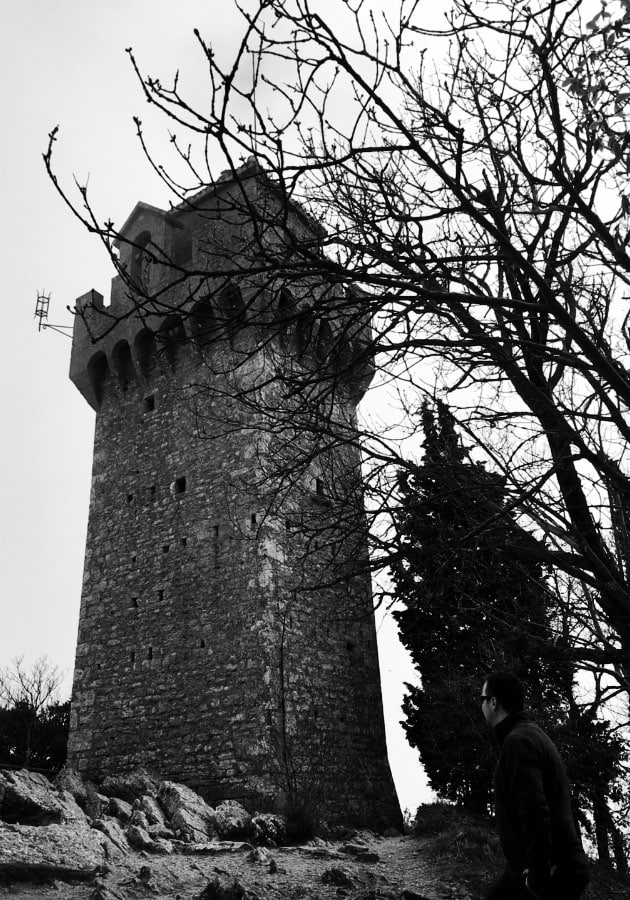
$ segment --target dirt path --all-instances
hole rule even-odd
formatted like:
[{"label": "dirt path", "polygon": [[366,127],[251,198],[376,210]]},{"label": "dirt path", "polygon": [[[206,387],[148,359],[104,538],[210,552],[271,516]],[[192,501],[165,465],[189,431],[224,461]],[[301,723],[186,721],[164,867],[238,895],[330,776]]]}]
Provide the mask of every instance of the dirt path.
[{"label": "dirt path", "polygon": [[[373,835],[360,835],[368,849],[360,855],[344,852],[342,843],[318,842],[302,848],[280,848],[272,850],[200,851],[155,857],[142,853],[130,853],[110,861],[107,871],[92,884],[29,884],[21,882],[0,885],[0,898],[10,897],[19,900],[129,900],[133,898],[153,898],[157,900],[195,900],[215,878],[215,892],[206,892],[209,900],[248,900],[286,900],[338,900],[341,896],[353,900],[400,900],[407,891],[406,900],[465,900],[471,896],[461,887],[449,881],[443,866],[430,857],[427,840],[410,837],[379,838]],[[234,878],[242,888],[233,888]]]}]

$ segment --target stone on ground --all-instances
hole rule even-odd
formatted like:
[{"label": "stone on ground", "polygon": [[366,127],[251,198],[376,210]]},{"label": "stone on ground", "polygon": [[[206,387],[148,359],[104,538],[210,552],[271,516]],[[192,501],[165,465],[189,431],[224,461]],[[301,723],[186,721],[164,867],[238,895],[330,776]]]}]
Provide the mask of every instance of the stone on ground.
[{"label": "stone on ground", "polygon": [[0,772],[0,821],[16,824],[41,826],[68,822],[86,822],[85,817],[70,793],[59,794],[48,780],[41,774],[22,769],[23,770]]},{"label": "stone on ground", "polygon": [[68,791],[74,798],[80,807],[85,811],[88,800],[88,786],[77,771],[68,767],[64,767],[60,771],[55,779],[54,784],[58,791]]},{"label": "stone on ground", "polygon": [[324,884],[328,884],[340,887],[354,887],[354,882],[349,872],[341,867],[331,867],[322,873],[321,880]]},{"label": "stone on ground", "polygon": [[137,799],[133,805],[133,810],[138,810],[144,813],[149,826],[159,826],[163,829],[167,826],[163,811],[155,796],[146,794]]},{"label": "stone on ground", "polygon": [[230,879],[218,876],[215,876],[194,900],[245,900],[250,896],[244,887],[237,878]]},{"label": "stone on ground", "polygon": [[185,840],[205,843],[208,839],[216,836],[217,832],[215,811],[197,794],[189,788],[183,785],[168,781],[164,781],[160,784],[157,797],[161,807],[170,821],[170,825],[174,832],[179,835]]},{"label": "stone on ground", "polygon": [[257,813],[252,818],[252,822],[253,832],[252,839],[257,845],[274,847],[282,845],[286,838],[286,828],[284,820],[280,817],[276,815],[268,813]]},{"label": "stone on ground", "polygon": [[128,853],[130,848],[127,838],[118,820],[112,817],[103,817],[105,818],[93,820],[92,827],[101,831],[118,850],[123,853]]},{"label": "stone on ground", "polygon": [[0,829],[0,876],[17,880],[29,880],[44,877],[62,880],[91,880],[104,863],[104,851],[100,833],[91,829],[56,824],[40,826],[1,824]]},{"label": "stone on ground", "polygon": [[215,808],[216,827],[220,837],[226,840],[248,840],[253,837],[254,829],[251,816],[240,803],[234,800],[226,800]]},{"label": "stone on ground", "polygon": [[108,809],[109,814],[116,817],[123,823],[127,823],[131,819],[132,813],[132,805],[126,801],[119,798],[114,797],[110,799]]},{"label": "stone on ground", "polygon": [[139,768],[126,774],[112,775],[106,777],[101,786],[102,793],[109,797],[116,797],[126,801],[132,803],[138,798],[146,794],[156,796],[158,789],[158,783],[145,769]]}]

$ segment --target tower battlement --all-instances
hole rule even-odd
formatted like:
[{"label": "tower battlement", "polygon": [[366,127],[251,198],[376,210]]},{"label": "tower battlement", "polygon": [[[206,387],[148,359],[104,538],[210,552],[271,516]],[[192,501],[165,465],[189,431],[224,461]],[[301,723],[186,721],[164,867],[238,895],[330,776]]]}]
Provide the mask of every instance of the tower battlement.
[{"label": "tower battlement", "polygon": [[[92,487],[72,705],[69,762],[93,778],[141,765],[195,788],[210,800],[236,798],[251,806],[281,809],[306,802],[328,819],[376,825],[399,822],[399,811],[387,762],[374,619],[367,566],[363,511],[348,505],[360,498],[358,441],[348,440],[355,406],[373,375],[370,361],[359,361],[370,324],[359,314],[361,299],[340,295],[339,316],[318,316],[317,299],[331,285],[261,282],[251,266],[252,223],[244,213],[248,203],[271,204],[253,168],[244,180],[227,176],[189,203],[168,213],[140,202],[124,225],[119,243],[121,271],[113,280],[110,304],[93,290],[77,300],[70,377],[96,412]],[[234,385],[264,383],[270,366],[285,366],[316,375],[318,366],[329,373],[345,439],[307,470],[282,501],[264,479],[285,452],[272,428],[261,429],[262,414],[235,400]],[[295,208],[295,226],[307,241],[317,241],[318,229]],[[315,526],[327,540],[306,556],[307,529]],[[343,525],[337,520],[333,497],[344,506]]]},{"label": "tower battlement", "polygon": [[[252,339],[265,346],[274,333],[285,352],[307,368],[324,364],[337,367],[337,377],[356,406],[373,378],[374,369],[369,355],[358,361],[371,336],[369,316],[361,312],[363,299],[358,291],[351,296],[339,296],[339,313],[332,315],[336,305],[326,296],[326,318],[317,315],[318,295],[331,293],[332,286],[306,282],[289,287],[271,283],[250,272],[257,242],[263,240],[243,215],[249,204],[261,204],[261,186],[251,165],[244,181],[225,173],[215,186],[170,213],[140,201],[123,226],[117,244],[121,274],[113,278],[110,302],[106,306],[102,295],[93,289],[77,299],[70,372],[70,377],[92,408],[98,411],[107,379],[147,381],[149,358],[156,348],[167,353],[177,344],[219,346],[218,336],[230,340],[232,330],[238,330],[241,351],[250,352]],[[292,205],[290,215],[292,231],[315,244],[322,230]],[[266,218],[273,223],[273,206],[265,190]],[[280,240],[270,225],[264,243]]]}]

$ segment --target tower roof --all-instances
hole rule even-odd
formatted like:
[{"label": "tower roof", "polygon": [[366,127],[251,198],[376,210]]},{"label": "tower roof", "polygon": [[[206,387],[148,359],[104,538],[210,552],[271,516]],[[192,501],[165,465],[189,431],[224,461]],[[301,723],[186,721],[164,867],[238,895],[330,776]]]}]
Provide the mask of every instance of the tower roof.
[{"label": "tower roof", "polygon": [[[124,235],[134,230],[134,226],[139,219],[166,219],[172,225],[177,228],[181,228],[182,226],[177,217],[171,212],[141,201],[139,201],[136,205],[119,231],[120,235]],[[114,246],[119,250],[122,242],[117,238],[114,242]]]}]

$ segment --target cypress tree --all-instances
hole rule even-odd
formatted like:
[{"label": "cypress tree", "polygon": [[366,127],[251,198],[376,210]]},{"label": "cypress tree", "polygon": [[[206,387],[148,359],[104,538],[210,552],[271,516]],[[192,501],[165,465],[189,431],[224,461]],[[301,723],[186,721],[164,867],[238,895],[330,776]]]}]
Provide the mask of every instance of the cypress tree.
[{"label": "cypress tree", "polygon": [[399,475],[399,505],[395,518],[400,549],[391,567],[398,608],[394,613],[403,640],[421,677],[421,687],[408,685],[404,706],[407,740],[418,749],[431,785],[438,795],[475,810],[486,811],[490,802],[494,753],[480,706],[480,692],[486,673],[499,667],[514,671],[528,686],[529,708],[544,710],[547,719],[562,720],[564,704],[559,686],[568,674],[549,662],[550,631],[549,598],[537,541],[517,523],[508,505],[504,479],[471,460],[456,432],[453,418],[445,404],[438,403],[435,413],[426,403],[422,409],[425,454],[422,465],[407,467]]}]

